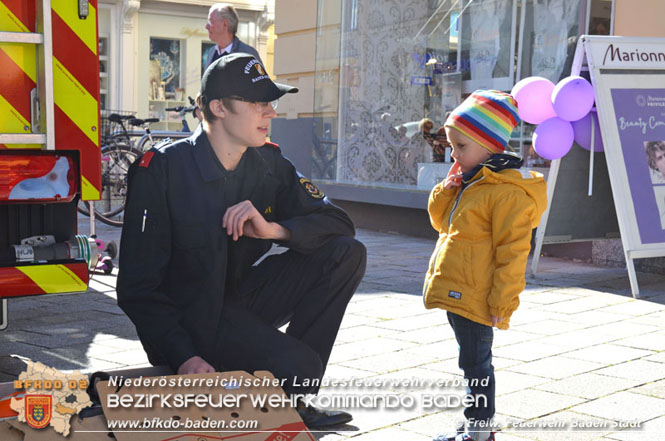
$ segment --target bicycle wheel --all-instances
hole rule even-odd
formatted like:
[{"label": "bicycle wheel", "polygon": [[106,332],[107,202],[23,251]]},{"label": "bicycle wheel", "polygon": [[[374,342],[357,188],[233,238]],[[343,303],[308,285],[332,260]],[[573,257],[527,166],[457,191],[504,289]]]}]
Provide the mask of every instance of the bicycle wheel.
[{"label": "bicycle wheel", "polygon": [[[101,200],[95,203],[95,212],[96,216],[103,223],[114,226],[122,226],[122,220],[116,217],[124,210],[127,189],[127,172],[132,163],[143,154],[127,144],[113,144],[102,147],[101,151],[102,155],[102,189]],[[85,215],[89,215],[89,204],[86,200],[78,205],[78,210]]]},{"label": "bicycle wheel", "polygon": [[[95,207],[95,219],[109,226],[122,227],[123,223],[122,219],[118,217],[110,217],[106,216],[101,213]],[[78,211],[88,216],[89,216],[90,205],[90,201],[80,201],[78,207]]]},{"label": "bicycle wheel", "polygon": [[77,211],[82,214],[86,216],[90,216],[89,206],[86,201],[80,200],[80,198],[77,207]]}]

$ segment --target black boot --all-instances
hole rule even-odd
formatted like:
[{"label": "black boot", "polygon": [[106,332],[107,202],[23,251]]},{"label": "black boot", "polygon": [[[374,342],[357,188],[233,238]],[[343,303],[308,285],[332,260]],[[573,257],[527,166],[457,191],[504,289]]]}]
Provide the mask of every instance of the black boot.
[{"label": "black boot", "polygon": [[302,400],[298,400],[296,407],[298,413],[308,429],[319,429],[342,425],[349,422],[353,419],[352,415],[347,412],[343,411],[327,410],[319,409],[311,405],[306,405]]}]

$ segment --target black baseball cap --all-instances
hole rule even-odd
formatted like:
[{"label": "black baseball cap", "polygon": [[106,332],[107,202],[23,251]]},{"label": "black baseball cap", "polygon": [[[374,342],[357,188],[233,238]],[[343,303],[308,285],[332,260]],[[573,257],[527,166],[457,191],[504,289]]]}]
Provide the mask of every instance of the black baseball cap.
[{"label": "black baseball cap", "polygon": [[238,52],[223,56],[211,64],[206,70],[201,81],[201,94],[206,102],[217,99],[234,96],[242,98],[248,101],[261,102],[273,101],[288,93],[297,93],[299,88],[273,82],[267,74],[261,63],[253,55]]}]

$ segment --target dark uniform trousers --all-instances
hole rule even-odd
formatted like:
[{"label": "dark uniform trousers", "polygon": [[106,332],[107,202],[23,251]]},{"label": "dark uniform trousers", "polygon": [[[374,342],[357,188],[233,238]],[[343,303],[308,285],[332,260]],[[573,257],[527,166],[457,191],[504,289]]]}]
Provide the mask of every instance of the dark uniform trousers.
[{"label": "dark uniform trousers", "polygon": [[[253,268],[239,287],[239,296],[225,299],[222,315],[221,332],[219,337],[220,365],[215,368],[226,370],[269,370],[278,378],[287,378],[284,389],[288,393],[317,393],[318,387],[294,387],[294,380],[301,384],[303,379],[322,379],[340,325],[347,305],[364,274],[366,265],[366,251],[363,244],[349,236],[335,236],[311,254],[303,254],[290,250],[278,255],[270,255]],[[289,322],[286,334],[277,329]]]}]

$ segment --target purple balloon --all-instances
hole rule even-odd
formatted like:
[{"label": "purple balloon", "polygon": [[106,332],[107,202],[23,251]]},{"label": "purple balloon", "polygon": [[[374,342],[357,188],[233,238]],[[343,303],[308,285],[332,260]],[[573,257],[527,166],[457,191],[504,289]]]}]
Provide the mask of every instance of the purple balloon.
[{"label": "purple balloon", "polygon": [[570,151],[574,140],[574,132],[571,123],[557,117],[553,117],[545,121],[536,128],[532,139],[534,149],[538,155],[545,159],[554,160],[562,157]]},{"label": "purple balloon", "polygon": [[598,117],[596,112],[590,112],[587,116],[577,121],[571,122],[574,132],[574,139],[580,146],[586,150],[589,150],[591,145],[591,128],[592,120],[595,127],[594,140],[594,152],[603,152],[604,150],[602,137],[599,125]]},{"label": "purple balloon", "polygon": [[581,119],[588,114],[592,107],[594,102],[594,93],[592,85],[585,79],[579,76],[570,76],[560,81],[553,90],[551,98],[554,109],[558,117],[567,121],[576,121]]},{"label": "purple balloon", "polygon": [[542,77],[528,77],[518,82],[511,91],[511,95],[514,97],[518,104],[518,113],[520,118],[524,121],[533,124],[539,124],[545,120],[557,116],[552,105],[551,97],[555,86],[550,80]]}]

